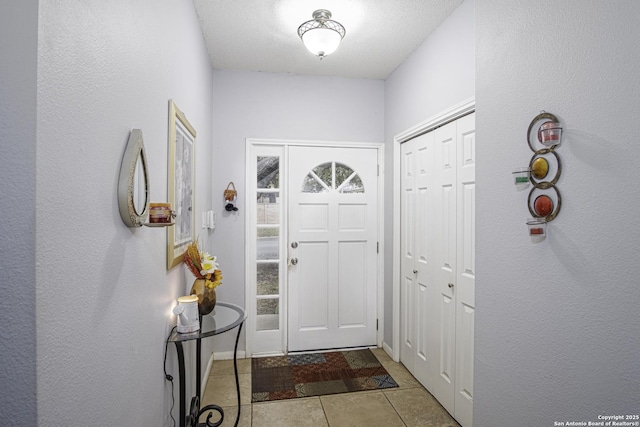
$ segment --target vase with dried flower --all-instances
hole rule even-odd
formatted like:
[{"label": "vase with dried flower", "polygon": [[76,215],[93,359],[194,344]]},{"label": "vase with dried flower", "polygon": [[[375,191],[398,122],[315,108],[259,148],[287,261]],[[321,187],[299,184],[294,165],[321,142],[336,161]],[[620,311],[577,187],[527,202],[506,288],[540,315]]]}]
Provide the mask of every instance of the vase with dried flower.
[{"label": "vase with dried flower", "polygon": [[216,302],[216,293],[215,289],[222,284],[222,275],[215,257],[206,252],[201,251],[198,247],[198,241],[189,244],[185,253],[184,262],[187,267],[196,278],[191,289],[190,294],[198,296],[198,308],[200,316],[209,314],[214,309]]}]

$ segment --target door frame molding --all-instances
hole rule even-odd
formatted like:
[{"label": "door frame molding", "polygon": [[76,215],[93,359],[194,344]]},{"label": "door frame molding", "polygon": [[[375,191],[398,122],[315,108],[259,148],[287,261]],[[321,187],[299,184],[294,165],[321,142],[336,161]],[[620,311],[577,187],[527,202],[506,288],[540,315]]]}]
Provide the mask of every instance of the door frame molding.
[{"label": "door frame molding", "polygon": [[[377,278],[377,302],[376,306],[378,323],[378,329],[376,333],[376,342],[379,347],[383,345],[384,333],[384,261],[385,257],[384,230],[384,144],[373,142],[331,141],[321,140],[298,140],[255,138],[247,138],[245,154],[245,195],[255,190],[256,177],[249,174],[256,168],[249,167],[249,163],[255,151],[255,147],[266,146],[283,147],[284,151],[283,161],[288,161],[288,147],[293,146],[346,148],[365,148],[376,149],[379,173],[377,178],[378,206],[378,218],[377,239],[379,243]],[[256,308],[255,297],[255,278],[250,279],[250,262],[255,263],[255,243],[249,242],[249,236],[255,216],[255,202],[252,198],[246,197],[245,234],[245,307],[248,314],[245,338],[245,346],[247,358],[253,354],[251,340],[255,332],[256,325],[254,313]],[[284,276],[283,287],[280,291],[280,300],[281,306],[284,311],[284,320],[280,327],[282,334],[282,351],[273,354],[286,354],[288,350],[288,277]],[[280,250],[282,254],[287,254],[288,230],[286,226],[281,232],[283,236]],[[288,203],[288,190],[281,187],[283,203]],[[288,225],[288,213],[285,206],[283,223]],[[281,180],[289,176],[287,168]]]},{"label": "door frame molding", "polygon": [[475,111],[475,96],[459,103],[417,124],[394,136],[393,141],[393,247],[392,277],[393,281],[392,321],[393,327],[391,356],[395,362],[400,362],[400,279],[401,243],[400,224],[401,214],[400,210],[401,178],[401,163],[400,148],[401,144],[420,135],[431,131],[459,118]]}]

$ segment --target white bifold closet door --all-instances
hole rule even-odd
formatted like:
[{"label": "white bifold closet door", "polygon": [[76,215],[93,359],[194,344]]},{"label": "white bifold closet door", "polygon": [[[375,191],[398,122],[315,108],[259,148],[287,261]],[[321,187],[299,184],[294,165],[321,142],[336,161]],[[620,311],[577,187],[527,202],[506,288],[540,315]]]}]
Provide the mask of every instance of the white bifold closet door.
[{"label": "white bifold closet door", "polygon": [[470,114],[402,144],[401,149],[401,360],[410,371],[464,427],[472,426],[475,252],[475,114]]}]

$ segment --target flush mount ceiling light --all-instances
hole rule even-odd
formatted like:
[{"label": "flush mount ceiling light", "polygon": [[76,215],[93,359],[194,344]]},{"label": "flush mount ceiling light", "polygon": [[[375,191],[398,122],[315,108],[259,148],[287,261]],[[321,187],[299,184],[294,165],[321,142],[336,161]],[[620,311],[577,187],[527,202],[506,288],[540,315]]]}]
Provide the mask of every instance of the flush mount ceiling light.
[{"label": "flush mount ceiling light", "polygon": [[323,9],[315,10],[312,15],[314,19],[303,23],[298,29],[298,34],[309,51],[316,55],[321,59],[335,51],[338,47],[345,34],[345,28],[339,23],[330,19],[332,15],[330,11]]}]

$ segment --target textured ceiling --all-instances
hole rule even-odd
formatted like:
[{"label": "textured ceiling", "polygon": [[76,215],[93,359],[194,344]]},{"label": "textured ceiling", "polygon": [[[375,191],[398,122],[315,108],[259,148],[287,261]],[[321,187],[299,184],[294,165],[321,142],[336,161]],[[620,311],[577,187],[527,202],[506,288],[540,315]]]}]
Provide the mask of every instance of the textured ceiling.
[{"label": "textured ceiling", "polygon": [[[217,69],[227,69],[375,79],[384,79],[414,51],[443,20],[460,4],[463,0],[193,0],[198,15],[213,67]],[[317,9],[329,9],[334,19],[344,25],[347,33],[337,51],[321,60],[306,50],[297,34],[297,26],[312,18],[312,12]]]}]

